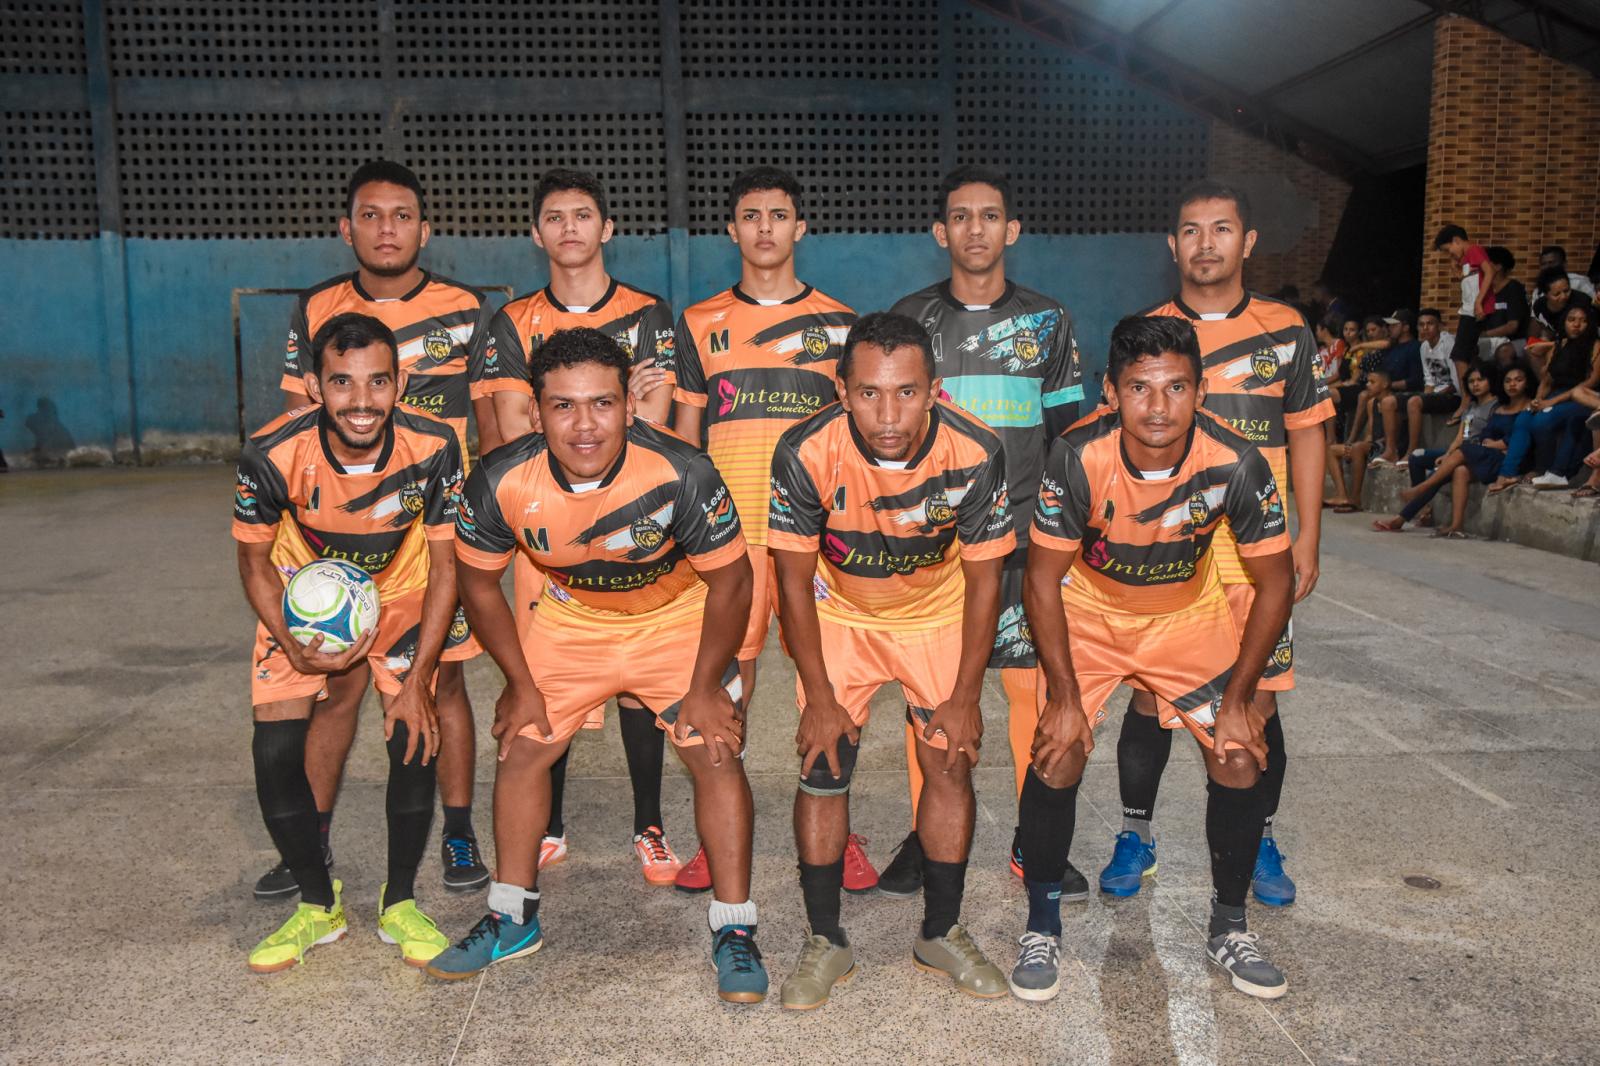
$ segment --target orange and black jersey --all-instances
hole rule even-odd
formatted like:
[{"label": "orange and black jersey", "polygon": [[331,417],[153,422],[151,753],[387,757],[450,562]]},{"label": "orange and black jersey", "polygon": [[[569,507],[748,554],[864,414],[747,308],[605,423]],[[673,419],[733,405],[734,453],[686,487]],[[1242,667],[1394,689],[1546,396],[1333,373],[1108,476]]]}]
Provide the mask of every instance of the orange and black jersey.
[{"label": "orange and black jersey", "polygon": [[[784,433],[772,458],[768,516],[770,549],[819,553],[816,592],[818,615],[852,627],[909,631],[960,622],[965,590],[961,561],[1003,558],[1015,550],[1016,540],[1006,487],[1006,460],[999,437],[986,424],[942,400],[930,410],[928,431],[918,451],[901,465],[876,459],[841,405],[835,403]],[[959,555],[949,550],[959,540]]]},{"label": "orange and black jersey", "polygon": [[1070,600],[1125,614],[1161,614],[1181,610],[1218,585],[1218,578],[1210,547],[1221,521],[1226,518],[1244,556],[1270,555],[1290,548],[1284,508],[1273,474],[1259,450],[1204,410],[1197,411],[1183,457],[1167,477],[1149,479],[1131,464],[1124,449],[1119,414],[1103,410],[1081,421],[1053,442],[1036,504],[1032,544],[1077,553],[1063,595]]},{"label": "orange and black jersey", "polygon": [[725,478],[745,521],[745,535],[752,544],[766,544],[768,480],[775,445],[783,431],[836,399],[835,371],[846,337],[857,316],[849,307],[810,287],[780,305],[764,306],[735,286],[685,310],[677,325],[677,402],[705,410],[702,427],[706,449]]},{"label": "orange and black jersey", "polygon": [[320,558],[352,562],[372,575],[384,602],[426,587],[428,564],[426,541],[452,538],[463,474],[460,448],[451,427],[422,413],[397,408],[384,432],[382,448],[370,472],[352,472],[341,465],[328,446],[329,426],[321,405],[312,405],[279,416],[247,441],[239,458],[232,533],[239,542],[273,542],[272,559],[284,581],[300,567]]},{"label": "orange and black jersey", "polygon": [[610,628],[637,624],[638,616],[650,614],[653,621],[695,617],[703,608],[705,588],[696,571],[717,569],[747,553],[737,510],[722,479],[708,457],[683,439],[638,418],[627,431],[622,454],[601,482],[580,492],[565,477],[541,434],[528,434],[487,454],[467,481],[457,519],[457,557],[471,566],[491,570],[502,568],[515,550],[523,551],[547,578],[539,610],[561,612],[565,623]]},{"label": "orange and black jersey", "polygon": [[403,403],[451,423],[464,450],[469,407],[469,383],[482,375],[480,346],[488,315],[482,293],[452,280],[425,272],[422,282],[404,296],[392,299],[375,299],[361,286],[358,273],[337,276],[301,293],[291,317],[282,382],[283,390],[304,394],[303,370],[309,367],[308,348],[317,330],[331,318],[344,312],[357,312],[382,320],[397,336],[400,367],[408,375]]},{"label": "orange and black jersey", "polygon": [[662,298],[612,279],[602,299],[582,312],[560,304],[548,287],[510,301],[493,316],[482,349],[481,374],[473,378],[471,390],[474,400],[498,391],[515,390],[531,396],[530,358],[550,334],[563,329],[582,327],[594,328],[616,340],[634,363],[650,357],[656,366],[668,371],[668,385],[675,381],[674,327],[671,309]]}]

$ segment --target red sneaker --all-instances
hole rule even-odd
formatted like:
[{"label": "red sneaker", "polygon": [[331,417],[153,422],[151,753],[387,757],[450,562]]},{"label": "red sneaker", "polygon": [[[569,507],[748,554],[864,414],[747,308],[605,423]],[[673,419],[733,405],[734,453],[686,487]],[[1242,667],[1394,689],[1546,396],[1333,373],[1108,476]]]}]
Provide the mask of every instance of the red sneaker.
[{"label": "red sneaker", "polygon": [[688,893],[697,893],[711,890],[712,882],[707,858],[703,844],[690,862],[682,866],[675,878],[674,885],[677,890]]},{"label": "red sneaker", "polygon": [[844,866],[843,887],[846,892],[859,894],[869,892],[877,887],[879,879],[878,873],[866,855],[864,848],[868,841],[858,834],[849,834],[843,857]]}]

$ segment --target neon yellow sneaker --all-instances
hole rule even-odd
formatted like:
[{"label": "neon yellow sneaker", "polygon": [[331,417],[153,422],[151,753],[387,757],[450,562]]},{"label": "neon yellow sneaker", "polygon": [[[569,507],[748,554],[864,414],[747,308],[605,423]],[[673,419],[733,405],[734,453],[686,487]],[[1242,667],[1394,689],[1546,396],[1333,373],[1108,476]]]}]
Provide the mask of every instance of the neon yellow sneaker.
[{"label": "neon yellow sneaker", "polygon": [[254,972],[267,973],[288,969],[300,963],[310,948],[339,940],[346,935],[348,928],[341,900],[342,882],[333,881],[334,901],[332,907],[326,908],[301,902],[291,917],[278,930],[258,944],[249,955],[248,967]]},{"label": "neon yellow sneaker", "polygon": [[423,967],[449,946],[449,941],[437,928],[433,920],[419,910],[414,899],[408,899],[387,907],[383,903],[386,883],[380,891],[379,936],[384,943],[400,945],[404,961],[411,966]]}]

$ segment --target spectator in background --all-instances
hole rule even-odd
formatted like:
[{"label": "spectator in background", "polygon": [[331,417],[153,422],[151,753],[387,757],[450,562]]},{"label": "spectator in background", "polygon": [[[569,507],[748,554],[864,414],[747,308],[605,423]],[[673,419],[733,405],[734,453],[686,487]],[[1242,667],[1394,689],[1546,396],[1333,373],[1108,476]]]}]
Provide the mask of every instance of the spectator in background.
[{"label": "spectator in background", "polygon": [[1462,392],[1458,373],[1452,357],[1454,335],[1442,331],[1442,315],[1437,309],[1425,308],[1417,313],[1417,328],[1422,376],[1422,389],[1415,391],[1408,389],[1396,394],[1397,409],[1403,407],[1407,423],[1408,445],[1405,453],[1409,455],[1418,451],[1424,416],[1430,414],[1450,414],[1452,424],[1459,420],[1468,405],[1468,395]]},{"label": "spectator in background", "polygon": [[[1366,424],[1366,437],[1361,439],[1353,437],[1346,443],[1328,445],[1326,465],[1328,474],[1332,478],[1334,493],[1323,502],[1338,514],[1347,514],[1362,510],[1362,489],[1370,457],[1375,449],[1381,448],[1382,440],[1375,438],[1381,424],[1380,419],[1372,418]],[[1372,368],[1365,376],[1365,387],[1361,397],[1364,409],[1370,408],[1371,402],[1386,392],[1389,385],[1388,371],[1381,366]],[[1351,467],[1351,476],[1347,485],[1342,464],[1348,461]]]},{"label": "spectator in background", "polygon": [[[1516,263],[1515,257],[1505,247],[1496,245],[1486,249],[1491,269],[1490,277],[1491,293],[1485,300],[1485,313],[1479,320],[1480,349],[1477,354],[1479,359],[1490,360],[1502,340],[1520,340],[1526,337],[1530,309],[1525,287],[1511,275]],[[1462,352],[1463,357],[1472,353]]]},{"label": "spectator in background", "polygon": [[[1582,400],[1600,397],[1595,391],[1600,381],[1600,347],[1592,307],[1570,307],[1564,322],[1564,336],[1556,343],[1540,374],[1540,382],[1528,410],[1518,415],[1498,477],[1489,491],[1497,494],[1521,480],[1531,480],[1537,489],[1565,488],[1577,467],[1577,451],[1581,428],[1592,408]],[[1522,476],[1532,450],[1532,479]]]},{"label": "spectator in background", "polygon": [[1582,293],[1593,300],[1597,292],[1589,276],[1569,271],[1566,250],[1560,245],[1549,245],[1542,249],[1539,256],[1540,279],[1535,294],[1535,299],[1549,291],[1543,279],[1546,271],[1557,271],[1566,276],[1573,291]]},{"label": "spectator in background", "polygon": [[1459,271],[1461,303],[1458,309],[1455,342],[1456,349],[1463,354],[1476,352],[1479,333],[1479,318],[1493,309],[1483,306],[1487,295],[1490,266],[1484,247],[1472,242],[1463,227],[1448,223],[1435,236],[1434,249],[1447,253]]},{"label": "spectator in background", "polygon": [[1467,390],[1473,401],[1450,450],[1442,455],[1434,473],[1420,478],[1420,463],[1412,462],[1412,487],[1401,494],[1405,506],[1392,518],[1374,521],[1372,529],[1379,532],[1399,532],[1407,522],[1417,518],[1446,483],[1452,484],[1452,517],[1449,525],[1436,530],[1435,537],[1466,539],[1463,528],[1470,485],[1494,480],[1518,417],[1526,410],[1534,372],[1524,361],[1508,369],[1498,382],[1491,379],[1492,369],[1477,366],[1468,373]]},{"label": "spectator in background", "polygon": [[1352,308],[1344,298],[1335,294],[1329,282],[1325,279],[1318,279],[1311,287],[1311,299],[1323,309],[1323,315],[1336,315],[1343,319],[1351,319],[1355,317]]},{"label": "spectator in background", "polygon": [[1584,484],[1572,492],[1572,498],[1579,499],[1600,497],[1600,409],[1589,416],[1585,423],[1586,428],[1590,431],[1592,449],[1583,462],[1591,471]]},{"label": "spectator in background", "polygon": [[1388,388],[1373,395],[1369,403],[1375,403],[1383,423],[1382,436],[1384,446],[1381,454],[1371,461],[1374,466],[1393,465],[1399,462],[1401,441],[1399,427],[1402,396],[1423,391],[1424,379],[1421,357],[1421,345],[1416,335],[1416,315],[1408,309],[1398,309],[1383,320],[1388,330],[1390,345],[1384,356],[1384,365],[1389,383]]},{"label": "spectator in background", "polygon": [[1542,270],[1537,280],[1538,291],[1532,307],[1533,325],[1538,329],[1538,336],[1530,340],[1530,346],[1539,341],[1553,341],[1564,333],[1563,319],[1569,306],[1588,306],[1592,304],[1592,296],[1574,287],[1567,272],[1561,267],[1551,267]]},{"label": "spectator in background", "polygon": [[1349,350],[1348,358],[1353,366],[1354,393],[1352,397],[1353,416],[1346,431],[1345,440],[1352,441],[1371,438],[1371,431],[1367,424],[1369,417],[1376,418],[1376,411],[1372,407],[1367,378],[1371,371],[1383,366],[1386,352],[1392,343],[1385,320],[1379,316],[1369,316],[1362,322],[1362,336]]}]

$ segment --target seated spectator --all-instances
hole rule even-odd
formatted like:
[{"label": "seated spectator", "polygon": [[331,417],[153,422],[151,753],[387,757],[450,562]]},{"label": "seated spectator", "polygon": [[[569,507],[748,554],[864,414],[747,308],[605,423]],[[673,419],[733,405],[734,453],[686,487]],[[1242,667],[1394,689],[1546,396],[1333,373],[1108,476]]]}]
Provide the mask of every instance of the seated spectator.
[{"label": "seated spectator", "polygon": [[1591,471],[1584,484],[1570,494],[1576,499],[1600,497],[1600,409],[1586,419],[1585,426],[1590,431],[1592,449],[1583,462]]},{"label": "seated spectator", "polygon": [[1335,315],[1342,319],[1350,319],[1355,317],[1348,301],[1336,294],[1327,279],[1318,279],[1311,287],[1311,300],[1322,308],[1325,315]]},{"label": "seated spectator", "polygon": [[1499,475],[1489,491],[1498,493],[1521,481],[1530,481],[1539,489],[1565,488],[1578,467],[1582,425],[1592,409],[1584,399],[1600,399],[1595,390],[1600,381],[1600,346],[1592,307],[1570,307],[1564,322],[1564,336],[1557,342],[1541,372],[1537,390],[1528,410],[1518,416]]},{"label": "seated spectator", "polygon": [[1588,306],[1593,302],[1591,296],[1573,287],[1566,272],[1561,267],[1552,267],[1541,272],[1536,282],[1541,291],[1536,295],[1532,310],[1532,323],[1537,331],[1537,338],[1530,332],[1530,348],[1536,341],[1552,341],[1562,335],[1564,315],[1570,305]]},{"label": "seated spectator", "polygon": [[[1339,328],[1339,337],[1341,344],[1341,362],[1337,368],[1336,377],[1328,381],[1330,396],[1335,406],[1336,417],[1329,421],[1336,439],[1343,440],[1351,420],[1356,398],[1361,390],[1359,367],[1361,356],[1355,349],[1362,339],[1362,324],[1358,318],[1344,318]],[[1337,317],[1330,313],[1329,320]]]},{"label": "seated spectator", "polygon": [[[1543,279],[1546,271],[1558,271],[1567,277],[1571,290],[1585,295],[1592,301],[1597,294],[1591,278],[1583,274],[1569,271],[1567,261],[1567,254],[1563,246],[1551,245],[1541,250],[1539,258],[1540,275],[1535,300],[1542,294],[1547,294],[1549,290]],[[1596,254],[1600,254],[1599,247]]]},{"label": "seated spectator", "polygon": [[1495,350],[1493,364],[1501,374],[1514,363],[1525,357],[1518,352],[1515,345],[1509,342],[1503,342]]},{"label": "seated spectator", "polygon": [[1461,391],[1460,380],[1452,357],[1454,336],[1442,331],[1442,315],[1437,309],[1427,308],[1418,311],[1417,324],[1423,387],[1420,391],[1407,390],[1396,394],[1397,408],[1405,410],[1408,438],[1407,454],[1418,452],[1424,416],[1430,414],[1448,414],[1450,424],[1457,423],[1468,407],[1468,394]]},{"label": "seated spectator", "polygon": [[1420,341],[1416,337],[1416,315],[1408,309],[1398,309],[1383,320],[1388,328],[1391,344],[1385,353],[1384,364],[1391,388],[1373,398],[1383,422],[1383,438],[1385,445],[1382,454],[1373,460],[1373,465],[1392,465],[1399,462],[1401,395],[1422,392],[1424,383]]},{"label": "seated spectator", "polygon": [[1488,360],[1503,340],[1520,340],[1526,337],[1530,310],[1525,287],[1511,275],[1517,261],[1510,251],[1501,245],[1487,247],[1486,253],[1490,266],[1489,282],[1490,294],[1485,300],[1485,310],[1478,323],[1480,341],[1478,358]]},{"label": "seated spectator", "polygon": [[[1450,525],[1437,529],[1434,535],[1458,540],[1467,537],[1463,529],[1470,485],[1475,482],[1486,483],[1495,478],[1517,416],[1526,409],[1532,379],[1532,370],[1524,364],[1509,369],[1497,382],[1491,378],[1492,369],[1477,366],[1468,372],[1466,389],[1472,400],[1450,449],[1442,453],[1427,453],[1410,457],[1412,487],[1401,494],[1405,503],[1398,515],[1372,523],[1377,532],[1397,532],[1428,509],[1434,496],[1447,483],[1452,486],[1452,515]],[[1438,461],[1433,473],[1423,476],[1436,457]]]},{"label": "seated spectator", "polygon": [[[1319,319],[1313,329],[1318,343],[1318,376],[1327,385],[1331,397],[1338,396],[1335,392],[1345,368],[1346,344],[1342,335],[1345,320],[1330,314]],[[1335,418],[1324,423],[1326,441],[1331,444],[1334,440],[1334,428]]]},{"label": "seated spectator", "polygon": [[1353,418],[1346,431],[1346,439],[1353,441],[1371,435],[1366,425],[1368,417],[1377,418],[1376,411],[1372,407],[1367,386],[1367,376],[1372,370],[1383,366],[1386,353],[1392,343],[1385,320],[1379,316],[1369,316],[1364,320],[1362,337],[1350,350],[1349,357],[1354,364]]},{"label": "seated spectator", "polygon": [[[1382,449],[1382,438],[1374,439],[1380,431],[1381,419],[1373,418],[1366,423],[1367,438],[1328,446],[1326,463],[1328,474],[1332,478],[1334,491],[1323,503],[1340,515],[1362,510],[1362,489],[1370,457],[1375,449]],[[1382,367],[1374,367],[1365,376],[1366,385],[1361,397],[1364,409],[1369,409],[1376,398],[1386,394],[1389,386],[1388,371]],[[1351,476],[1347,490],[1343,468],[1344,461],[1351,463]]]}]

